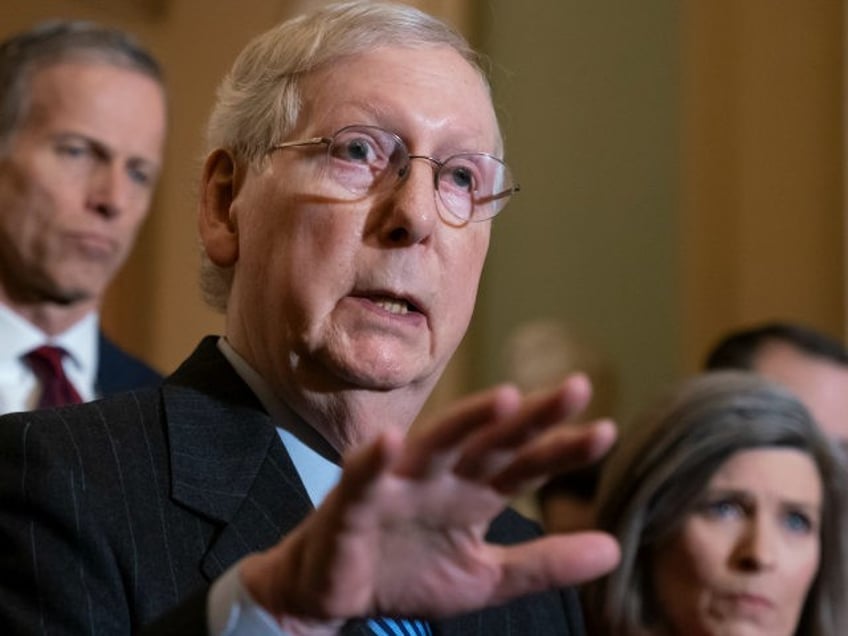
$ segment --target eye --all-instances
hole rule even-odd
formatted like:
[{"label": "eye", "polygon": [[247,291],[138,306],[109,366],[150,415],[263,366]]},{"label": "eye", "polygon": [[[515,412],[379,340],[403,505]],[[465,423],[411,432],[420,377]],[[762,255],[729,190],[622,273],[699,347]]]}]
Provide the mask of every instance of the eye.
[{"label": "eye", "polygon": [[343,149],[343,157],[353,161],[368,163],[370,158],[374,155],[373,146],[368,143],[367,140],[360,138],[347,142]]},{"label": "eye", "polygon": [[372,134],[370,131],[359,129],[344,130],[337,134],[331,147],[331,155],[335,158],[350,164],[359,164],[378,167],[386,165],[391,155],[391,144],[386,140],[380,138],[376,132]]},{"label": "eye", "polygon": [[466,194],[478,192],[481,188],[485,189],[485,183],[482,176],[485,172],[476,155],[457,155],[447,159],[441,169],[439,176],[440,188],[456,191],[460,191]]},{"label": "eye", "polygon": [[150,184],[151,180],[149,176],[145,173],[141,171],[137,170],[130,170],[129,173],[131,180],[137,184],[142,186],[146,186]]},{"label": "eye", "polygon": [[791,532],[795,534],[808,534],[812,532],[814,528],[814,524],[810,516],[803,512],[790,510],[785,512],[782,519],[783,525]]},{"label": "eye", "polygon": [[149,169],[143,166],[128,165],[127,170],[127,174],[132,182],[140,186],[147,187],[153,185],[154,178]]},{"label": "eye", "polygon": [[93,154],[90,145],[81,141],[61,140],[56,143],[55,150],[61,156],[72,159],[77,158],[85,158],[89,157]]},{"label": "eye", "polygon": [[451,182],[455,187],[471,192],[475,191],[475,181],[473,173],[466,167],[456,167],[451,169],[449,177]]},{"label": "eye", "polygon": [[700,509],[706,517],[714,519],[738,519],[744,517],[745,513],[745,509],[741,502],[728,498],[719,498],[721,499],[710,500],[703,504]]}]

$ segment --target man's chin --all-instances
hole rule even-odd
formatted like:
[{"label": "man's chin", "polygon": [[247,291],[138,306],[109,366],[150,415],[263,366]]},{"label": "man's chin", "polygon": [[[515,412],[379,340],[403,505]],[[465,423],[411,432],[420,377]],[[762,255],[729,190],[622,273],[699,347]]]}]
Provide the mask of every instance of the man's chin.
[{"label": "man's chin", "polygon": [[387,392],[411,387],[420,383],[420,375],[406,370],[402,371],[398,370],[391,371],[384,369],[367,369],[353,368],[343,374],[346,380],[353,386],[359,389],[378,392]]},{"label": "man's chin", "polygon": [[337,361],[335,365],[335,375],[344,379],[348,384],[357,389],[379,392],[385,392],[418,387],[432,387],[436,380],[428,381],[434,374],[433,370],[424,364],[415,364],[411,356],[406,358],[397,359],[397,356],[391,359],[383,358],[370,359],[363,357]]}]

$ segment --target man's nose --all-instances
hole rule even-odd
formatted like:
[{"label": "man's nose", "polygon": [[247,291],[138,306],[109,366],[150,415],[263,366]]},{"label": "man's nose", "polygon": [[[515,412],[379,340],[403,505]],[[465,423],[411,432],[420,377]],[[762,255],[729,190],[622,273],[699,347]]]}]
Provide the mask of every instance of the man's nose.
[{"label": "man's nose", "polygon": [[101,161],[92,171],[89,178],[88,203],[89,208],[107,218],[114,218],[121,214],[127,207],[131,193],[131,186],[129,177],[119,164],[114,161]]},{"label": "man's nose", "polygon": [[399,173],[397,182],[389,198],[382,234],[386,242],[398,245],[409,245],[424,242],[431,236],[439,219],[439,212],[437,208],[434,171],[429,161],[423,162],[411,160]]}]

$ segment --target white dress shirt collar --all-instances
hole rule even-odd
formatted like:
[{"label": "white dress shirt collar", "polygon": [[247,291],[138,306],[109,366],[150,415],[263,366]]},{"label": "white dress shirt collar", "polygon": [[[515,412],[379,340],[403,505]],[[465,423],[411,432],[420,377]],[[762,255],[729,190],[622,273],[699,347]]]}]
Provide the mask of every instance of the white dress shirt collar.
[{"label": "white dress shirt collar", "polygon": [[95,386],[98,362],[99,319],[97,313],[90,313],[63,333],[50,337],[6,306],[0,303],[0,412],[27,410],[33,407],[32,396],[36,391],[37,381],[23,359],[24,354],[39,346],[49,344],[62,347],[68,354],[63,361],[64,371],[84,401],[95,398]]},{"label": "white dress shirt collar", "polygon": [[252,390],[274,421],[279,435],[291,458],[313,505],[318,506],[330,490],[334,487],[341,475],[341,468],[338,463],[338,455],[320,434],[295,413],[273,393],[267,383],[229,344],[222,336],[218,341],[218,348],[231,364],[236,372]]}]

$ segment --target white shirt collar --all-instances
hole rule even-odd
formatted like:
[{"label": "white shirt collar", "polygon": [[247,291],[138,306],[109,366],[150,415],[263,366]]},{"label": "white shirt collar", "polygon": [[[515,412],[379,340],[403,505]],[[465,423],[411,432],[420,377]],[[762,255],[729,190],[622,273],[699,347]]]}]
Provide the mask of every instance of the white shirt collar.
[{"label": "white shirt collar", "polygon": [[313,505],[317,506],[338,481],[341,475],[341,468],[338,464],[338,455],[326,441],[312,427],[296,414],[272,392],[268,384],[229,344],[222,336],[218,341],[217,346],[239,375],[255,394],[275,423],[278,433],[292,460]]},{"label": "white shirt collar", "polygon": [[52,344],[62,347],[79,368],[96,370],[97,362],[99,323],[98,315],[92,312],[63,332],[52,338],[0,302],[0,358],[5,359],[19,358],[31,350],[43,344]]},{"label": "white shirt collar", "polygon": [[90,313],[71,327],[71,328],[52,339],[52,343],[63,348],[68,353],[69,357],[80,371],[85,375],[86,385],[90,383],[93,387],[96,380],[99,352],[99,321],[96,313]]},{"label": "white shirt collar", "polygon": [[4,305],[0,303],[0,360],[18,360],[29,351],[45,343],[48,339],[46,334]]},{"label": "white shirt collar", "polygon": [[25,410],[32,407],[28,402],[36,382],[30,370],[21,358],[29,351],[46,343],[62,347],[68,354],[63,361],[64,370],[84,401],[94,399],[98,361],[99,319],[95,311],[89,314],[59,335],[50,337],[6,306],[0,303],[0,411]]}]

